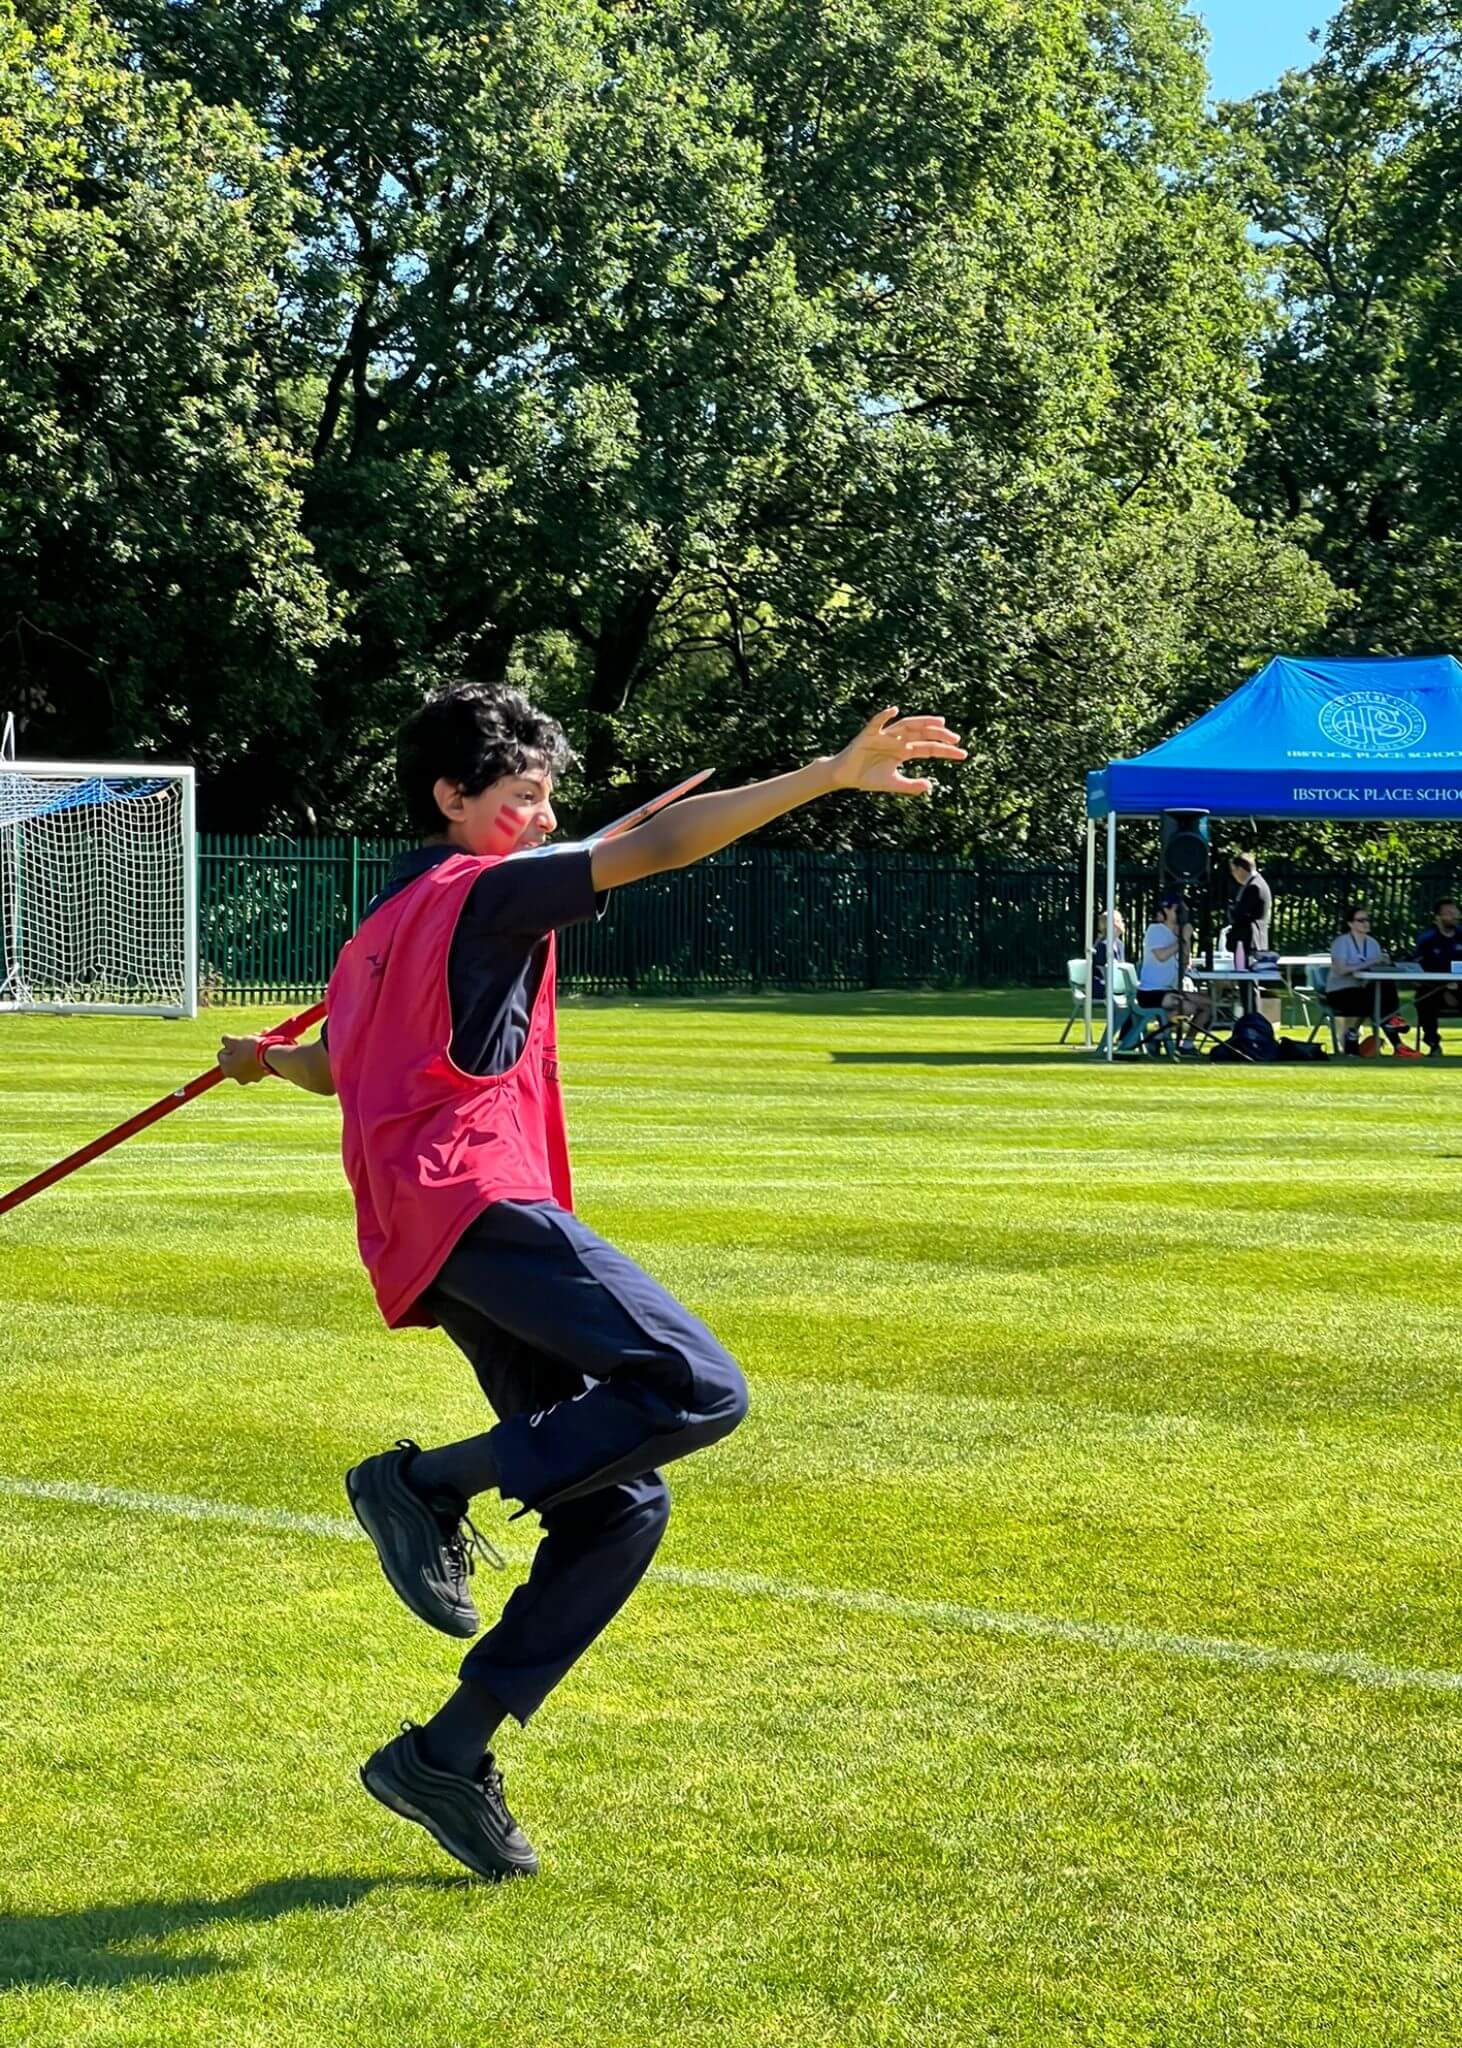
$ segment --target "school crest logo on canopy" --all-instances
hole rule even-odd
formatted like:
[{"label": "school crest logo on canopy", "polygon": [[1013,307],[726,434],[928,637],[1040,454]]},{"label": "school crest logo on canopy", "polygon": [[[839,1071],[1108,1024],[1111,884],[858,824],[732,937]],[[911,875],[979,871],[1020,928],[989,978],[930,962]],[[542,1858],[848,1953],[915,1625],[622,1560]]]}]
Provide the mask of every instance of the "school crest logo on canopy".
[{"label": "school crest logo on canopy", "polygon": [[1346,755],[1383,756],[1401,752],[1419,743],[1428,730],[1426,720],[1416,703],[1386,691],[1358,690],[1335,698],[1322,705],[1318,721],[1322,735]]},{"label": "school crest logo on canopy", "polygon": [[1087,817],[1152,816],[1168,810],[1205,810],[1218,817],[1455,818],[1462,815],[1462,666],[1450,655],[1385,658],[1275,658],[1202,716],[1141,755],[1112,761],[1087,777]]}]

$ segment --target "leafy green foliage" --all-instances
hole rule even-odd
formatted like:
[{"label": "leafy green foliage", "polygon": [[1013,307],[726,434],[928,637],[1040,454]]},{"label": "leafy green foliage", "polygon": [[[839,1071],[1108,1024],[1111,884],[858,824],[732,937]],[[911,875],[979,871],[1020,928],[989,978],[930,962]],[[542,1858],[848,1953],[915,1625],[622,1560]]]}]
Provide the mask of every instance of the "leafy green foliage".
[{"label": "leafy green foliage", "polygon": [[[1462,12],[1429,0],[1361,0],[1340,10],[1316,64],[1226,114],[1239,186],[1262,238],[1276,313],[1260,352],[1263,429],[1252,440],[1239,477],[1240,497],[1251,513],[1299,539],[1342,596],[1319,646],[1336,651],[1398,654],[1452,649],[1462,643],[1462,557],[1457,540],[1462,504],[1462,414],[1457,395],[1462,342],[1461,233],[1454,174],[1462,135]],[[1297,847],[1366,851],[1385,843],[1415,852],[1438,845],[1447,835],[1418,826],[1384,835],[1326,827],[1285,836]]]},{"label": "leafy green foliage", "polygon": [[1330,640],[1339,647],[1398,653],[1454,646],[1462,629],[1462,557],[1457,548],[1462,430],[1457,371],[1462,344],[1462,295],[1457,280],[1462,234],[1454,190],[1462,106],[1462,14],[1454,7],[1389,2],[1343,9],[1318,64],[1229,114],[1254,216],[1265,237],[1280,318],[1263,351],[1265,431],[1251,449],[1242,482],[1253,507],[1293,523],[1350,601],[1335,617]]},{"label": "leafy green foliage", "polygon": [[[581,742],[594,806],[695,759],[737,778],[831,744],[876,703],[919,701],[970,733],[976,756],[945,804],[876,820],[875,831],[963,846],[1068,843],[1082,768],[1116,748],[1144,742],[1324,619],[1329,586],[1302,553],[1234,510],[1228,486],[1249,429],[1251,352],[1261,316],[1255,261],[1204,111],[1197,31],[1175,0],[1047,1],[1016,11],[997,0],[880,0],[834,9],[810,0],[657,0],[633,11],[586,0],[116,0],[117,27],[155,91],[182,85],[272,149],[268,167],[293,196],[293,240],[269,254],[276,292],[257,333],[271,459],[282,461],[335,629],[310,647],[310,728],[279,731],[273,800],[278,812],[383,827],[394,820],[382,742],[419,689],[444,675],[513,676],[560,708]],[[830,806],[787,830],[841,835],[849,819]]]},{"label": "leafy green foliage", "polygon": [[82,0],[0,9],[0,620],[29,752],[184,751],[213,774],[309,721],[311,660],[331,632],[331,598],[300,529],[299,462],[271,421],[263,350],[278,311],[274,271],[291,250],[296,202],[290,169],[241,109],[207,107],[183,84],[144,82]]}]

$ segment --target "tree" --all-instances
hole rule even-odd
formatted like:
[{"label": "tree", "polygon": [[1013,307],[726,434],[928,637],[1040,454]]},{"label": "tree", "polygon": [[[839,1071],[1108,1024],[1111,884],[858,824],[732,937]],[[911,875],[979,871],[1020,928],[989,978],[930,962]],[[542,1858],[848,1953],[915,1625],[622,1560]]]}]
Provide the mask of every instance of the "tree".
[{"label": "tree", "polygon": [[1226,489],[1249,423],[1249,352],[1260,315],[1243,220],[1213,162],[1195,30],[1175,0],[1007,8],[996,0],[881,0],[857,10],[802,0],[235,0],[117,0],[116,21],[147,76],[250,114],[297,172],[298,248],[275,259],[280,319],[265,344],[274,413],[304,469],[302,526],[338,609],[340,630],[316,662],[314,738],[284,736],[284,779],[320,818],[383,822],[392,812],[380,766],[385,732],[427,682],[449,673],[516,677],[555,701],[582,738],[595,803],[694,754],[737,776],[834,740],[860,711],[912,689],[971,731],[977,755],[954,809],[885,825],[965,843],[1065,844],[1084,765],[1162,724],[1175,697],[1203,702],[1328,601],[1323,577],[1232,508]]},{"label": "tree", "polygon": [[297,461],[268,418],[260,375],[263,340],[277,313],[273,270],[291,244],[295,203],[288,170],[242,111],[203,106],[185,85],[143,82],[84,0],[0,7],[0,623],[27,752],[80,755],[187,754],[218,782],[281,730],[309,723],[313,658],[330,633],[329,594],[302,535]]},{"label": "tree", "polygon": [[1251,102],[1227,111],[1242,156],[1247,194],[1267,246],[1280,318],[1262,353],[1265,430],[1254,440],[1240,480],[1247,502],[1260,514],[1289,522],[1350,601],[1334,617],[1329,644],[1341,650],[1405,653],[1454,646],[1462,632],[1462,560],[1457,545],[1462,437],[1457,371],[1462,345],[1461,231],[1455,171],[1462,134],[1462,15],[1453,7],[1387,3],[1342,9],[1319,62]]}]

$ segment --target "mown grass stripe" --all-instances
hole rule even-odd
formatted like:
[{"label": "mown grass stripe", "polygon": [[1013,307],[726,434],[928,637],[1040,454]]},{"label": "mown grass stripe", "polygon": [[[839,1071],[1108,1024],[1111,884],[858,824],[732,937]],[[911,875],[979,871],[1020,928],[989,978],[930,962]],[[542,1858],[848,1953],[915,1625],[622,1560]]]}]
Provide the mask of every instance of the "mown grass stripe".
[{"label": "mown grass stripe", "polygon": [[[762,1575],[656,1565],[648,1576],[678,1588],[832,1608],[986,1635],[1326,1679],[1377,1689],[1462,1693],[1462,1671],[1393,1665],[1352,1652],[1314,1650],[1146,1629],[1138,1626],[975,1607],[945,1600],[912,1598],[880,1590],[806,1585]],[[365,1542],[364,1533],[352,1519],[69,1481],[0,1476],[0,1495],[255,1529],[273,1533]],[[522,1563],[530,1553],[510,1550],[505,1554]]]}]

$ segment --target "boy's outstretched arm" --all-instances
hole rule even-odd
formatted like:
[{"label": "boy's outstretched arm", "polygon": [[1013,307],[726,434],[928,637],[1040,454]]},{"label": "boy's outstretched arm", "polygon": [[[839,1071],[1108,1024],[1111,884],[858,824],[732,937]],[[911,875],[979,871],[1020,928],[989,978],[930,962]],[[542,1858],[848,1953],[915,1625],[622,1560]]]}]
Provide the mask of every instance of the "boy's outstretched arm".
[{"label": "boy's outstretched arm", "polygon": [[270,1043],[265,1046],[261,1057],[258,1037],[235,1037],[224,1035],[218,1055],[218,1064],[225,1077],[243,1084],[264,1080],[267,1073],[289,1081],[308,1092],[328,1096],[336,1093],[326,1046],[322,1038],[300,1044]]},{"label": "boy's outstretched arm", "polygon": [[691,797],[627,833],[595,845],[592,855],[593,886],[600,891],[624,886],[653,874],[693,864],[809,801],[839,789],[857,789],[898,796],[923,796],[933,787],[927,778],[904,775],[903,767],[917,760],[967,758],[956,735],[937,717],[899,717],[895,707],[880,712],[836,755],[823,757],[789,774],[734,790]]}]

